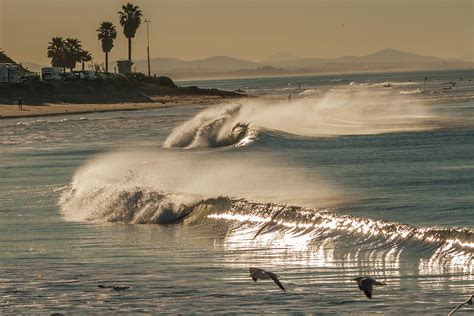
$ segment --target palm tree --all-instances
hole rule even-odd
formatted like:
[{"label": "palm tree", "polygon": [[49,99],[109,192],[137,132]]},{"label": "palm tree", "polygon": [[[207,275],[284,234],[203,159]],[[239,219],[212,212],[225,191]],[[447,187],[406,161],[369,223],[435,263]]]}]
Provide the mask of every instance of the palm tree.
[{"label": "palm tree", "polygon": [[113,43],[117,36],[117,32],[115,26],[111,23],[113,22],[102,22],[100,26],[97,30],[98,34],[98,40],[100,40],[102,44],[102,49],[105,54],[105,72],[108,73],[108,54],[114,46]]},{"label": "palm tree", "polygon": [[91,53],[85,50],[82,50],[80,53],[80,62],[82,62],[82,71],[86,70],[85,69],[85,62],[87,62],[92,61],[92,57]]},{"label": "palm tree", "polygon": [[47,49],[47,57],[51,59],[51,63],[53,67],[62,67],[64,71],[66,67],[65,58],[65,45],[64,40],[60,37],[53,37],[51,42],[48,43],[49,45]]},{"label": "palm tree", "polygon": [[128,39],[128,59],[131,63],[131,52],[132,48],[131,41],[135,36],[137,30],[141,23],[142,13],[138,6],[134,6],[132,3],[127,3],[127,5],[122,6],[122,11],[119,11],[118,14],[120,18],[120,23],[124,30],[124,34]]},{"label": "palm tree", "polygon": [[68,38],[64,41],[65,59],[65,66],[70,69],[71,73],[76,66],[76,63],[81,61],[82,59],[82,53],[83,51],[81,42],[78,39]]}]

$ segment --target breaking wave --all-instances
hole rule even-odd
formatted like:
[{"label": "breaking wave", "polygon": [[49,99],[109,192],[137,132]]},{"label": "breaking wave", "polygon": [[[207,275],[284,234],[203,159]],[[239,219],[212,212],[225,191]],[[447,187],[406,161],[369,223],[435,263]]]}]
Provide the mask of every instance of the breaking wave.
[{"label": "breaking wave", "polygon": [[[64,189],[60,202],[61,212],[66,219],[72,221],[115,222],[133,224],[165,224],[180,223],[191,226],[195,223],[209,227],[209,234],[218,234],[214,230],[217,225],[226,231],[222,237],[227,248],[245,248],[249,246],[284,247],[289,249],[309,251],[326,262],[342,256],[347,263],[356,260],[381,260],[395,264],[416,257],[421,265],[449,268],[454,270],[473,273],[474,231],[468,228],[415,227],[410,225],[341,214],[337,212],[340,207],[335,201],[343,201],[345,197],[328,184],[312,177],[310,182],[294,169],[289,173],[282,173],[272,162],[261,160],[253,164],[248,161],[225,159],[225,164],[232,165],[232,169],[220,170],[218,160],[208,156],[204,157],[191,153],[185,158],[164,151],[158,155],[150,153],[122,154],[110,154],[92,161],[77,172],[70,186]],[[304,200],[311,195],[312,201]]]},{"label": "breaking wave", "polygon": [[[258,133],[267,130],[273,130],[297,135],[310,137],[375,134],[406,131],[413,131],[433,128],[438,117],[431,112],[420,100],[415,100],[406,96],[395,96],[373,91],[369,89],[352,89],[338,90],[330,91],[321,96],[311,96],[294,100],[289,102],[285,101],[251,100],[238,105],[222,105],[204,110],[193,118],[174,129],[170,136],[165,140],[164,147],[196,148],[201,147],[220,147],[238,144],[246,137],[245,143],[250,143]],[[242,126],[246,127],[235,133],[235,129]]]},{"label": "breaking wave", "polygon": [[230,106],[222,109],[215,108],[201,112],[191,120],[176,128],[170,136],[165,140],[164,147],[181,147],[185,148],[208,147],[212,148],[217,147],[223,147],[233,145],[239,146],[252,141],[256,135],[244,121],[238,119],[241,106]]},{"label": "breaking wave", "polygon": [[451,267],[467,272],[472,272],[474,248],[474,230],[466,228],[447,228],[427,227],[417,228],[409,225],[339,214],[327,209],[315,209],[271,203],[261,203],[229,197],[204,198],[198,195],[173,194],[154,191],[152,189],[135,187],[129,190],[105,188],[97,189],[84,196],[77,196],[75,190],[67,191],[61,203],[64,208],[82,209],[88,216],[76,220],[116,222],[132,224],[162,224],[183,223],[188,225],[197,224],[201,225],[216,221],[227,226],[225,240],[229,247],[241,247],[251,244],[269,247],[286,247],[291,249],[313,251],[318,248],[329,249],[339,255],[364,257],[368,260],[371,257],[383,256],[384,260],[400,260],[399,256],[418,256],[426,263]]},{"label": "breaking wave", "polygon": [[419,88],[412,90],[404,90],[400,91],[400,94],[408,95],[419,94],[426,92],[425,91]]}]

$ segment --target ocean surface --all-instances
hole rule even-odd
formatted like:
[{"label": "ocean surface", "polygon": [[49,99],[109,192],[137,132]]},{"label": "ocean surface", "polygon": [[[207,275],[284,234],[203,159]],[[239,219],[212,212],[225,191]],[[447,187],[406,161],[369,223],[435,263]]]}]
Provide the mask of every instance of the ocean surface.
[{"label": "ocean surface", "polygon": [[[150,110],[0,120],[0,314],[36,313],[95,314],[140,313],[206,314],[227,313],[395,314],[445,315],[474,292],[474,70],[466,71],[368,74],[179,82],[183,85],[246,91],[251,97],[211,106],[196,104]],[[372,301],[366,298],[352,279],[359,276],[370,276],[387,284],[374,289]],[[283,292],[270,280],[251,281],[249,266],[276,272],[288,292]],[[101,289],[98,285],[131,287],[126,290]],[[458,311],[459,315],[473,314],[474,308],[466,306]]]}]

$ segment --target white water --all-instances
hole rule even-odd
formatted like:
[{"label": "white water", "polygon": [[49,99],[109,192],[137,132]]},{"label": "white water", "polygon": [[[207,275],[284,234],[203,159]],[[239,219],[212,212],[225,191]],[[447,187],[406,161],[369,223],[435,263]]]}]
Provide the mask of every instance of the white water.
[{"label": "white water", "polygon": [[[221,157],[190,152],[188,155],[163,150],[155,152],[146,152],[140,151],[128,153],[119,152],[104,155],[90,161],[78,170],[74,176],[70,189],[64,193],[60,202],[62,212],[67,219],[77,221],[95,220],[104,221],[121,221],[135,223],[148,223],[167,222],[183,216],[187,208],[205,199],[223,197],[244,198],[262,202],[293,203],[314,207],[322,207],[341,202],[348,197],[342,195],[328,180],[323,180],[315,174],[308,175],[303,169],[289,166],[285,162],[254,156],[250,159],[235,157]],[[147,199],[154,202],[138,206],[133,203],[139,196],[140,200]]]},{"label": "white water", "polygon": [[438,119],[421,100],[412,99],[402,96],[394,96],[387,93],[363,88],[356,89],[338,89],[330,91],[321,97],[310,97],[289,101],[283,101],[247,100],[237,105],[222,106],[208,109],[198,114],[191,120],[174,129],[172,133],[165,142],[164,147],[184,147],[188,148],[205,147],[218,147],[232,144],[231,134],[232,128],[238,124],[250,123],[251,129],[261,129],[274,130],[302,136],[332,136],[377,134],[393,132],[422,130],[432,127],[433,121]]}]

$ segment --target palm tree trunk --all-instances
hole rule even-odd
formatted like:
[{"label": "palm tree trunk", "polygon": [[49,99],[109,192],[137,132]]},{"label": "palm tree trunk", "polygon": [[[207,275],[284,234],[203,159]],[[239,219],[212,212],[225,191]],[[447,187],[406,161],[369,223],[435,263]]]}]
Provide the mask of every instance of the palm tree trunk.
[{"label": "palm tree trunk", "polygon": [[131,55],[132,46],[132,42],[131,38],[128,38],[128,59],[131,63],[132,60]]},{"label": "palm tree trunk", "polygon": [[108,75],[108,52],[105,52],[105,71]]},{"label": "palm tree trunk", "polygon": [[86,70],[85,69],[85,63],[86,62],[82,61],[82,71]]}]

